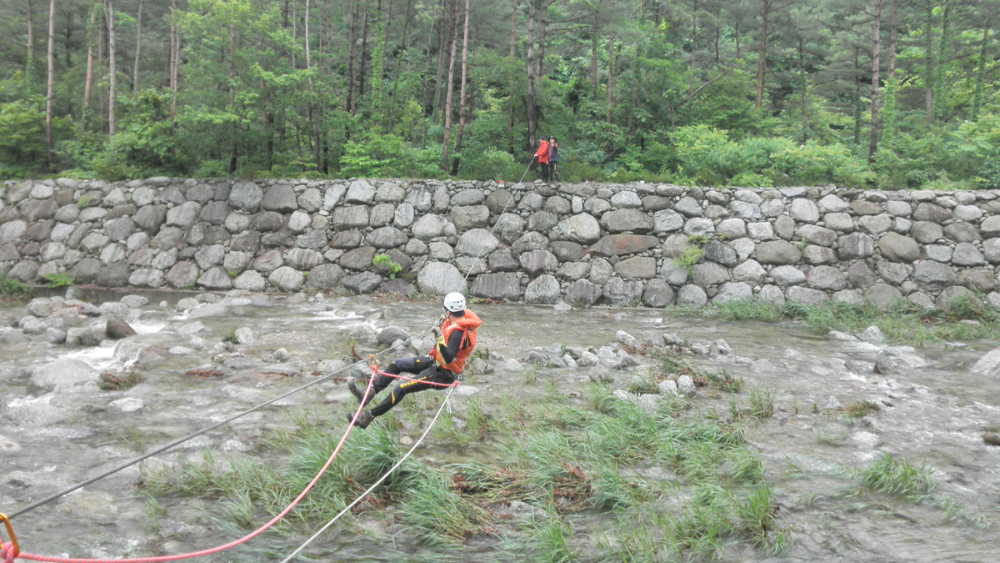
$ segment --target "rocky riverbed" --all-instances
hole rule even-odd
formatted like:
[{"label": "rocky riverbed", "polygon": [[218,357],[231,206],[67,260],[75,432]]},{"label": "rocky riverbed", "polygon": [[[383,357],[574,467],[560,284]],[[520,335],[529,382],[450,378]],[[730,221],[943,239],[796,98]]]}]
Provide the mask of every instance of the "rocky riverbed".
[{"label": "rocky riverbed", "polygon": [[[891,345],[875,328],[859,334],[815,335],[796,324],[718,323],[669,317],[665,311],[478,304],[474,308],[484,320],[478,356],[451,402],[459,420],[473,404],[489,413],[505,398],[530,403],[554,394],[582,404],[588,387],[604,381],[618,398],[651,409],[679,393],[692,409],[741,424],[773,487],[780,525],[790,533],[791,544],[772,561],[994,561],[1000,546],[994,527],[1000,520],[1000,450],[983,437],[1000,429],[1000,384],[989,342],[951,343],[919,349]],[[10,513],[42,497],[327,374],[362,377],[365,370],[349,369],[352,352],[364,355],[397,345],[381,359],[426,350],[431,342],[418,337],[440,315],[437,303],[299,294],[285,297],[234,291],[227,294],[123,295],[95,304],[68,296],[0,304],[0,511]],[[13,521],[24,552],[83,557],[137,557],[208,548],[240,535],[209,498],[143,498],[138,487],[143,476],[210,451],[217,464],[252,458],[263,464],[280,465],[282,453],[268,446],[268,435],[293,428],[296,416],[341,418],[354,402],[337,376]],[[446,549],[419,545],[400,533],[386,545],[392,526],[360,517],[361,525],[331,533],[316,544],[315,556],[351,561],[508,559],[489,534]],[[918,502],[864,491],[848,476],[882,454],[932,470],[933,492]],[[618,516],[591,511],[571,521],[570,549],[582,561],[608,559],[595,537]],[[431,466],[463,460],[496,460],[502,454],[483,446],[459,448],[434,432],[416,455]],[[302,538],[273,535],[210,561],[281,560]],[[740,392],[729,393],[695,375],[664,369],[662,353],[696,369],[696,374],[726,374],[742,382]],[[411,444],[430,417],[403,420],[397,433],[400,444]],[[734,545],[723,553],[723,560],[764,560],[769,554]],[[516,520],[533,514],[531,503],[517,501],[495,509]],[[774,408],[768,416],[742,420],[740,414],[761,397]],[[432,414],[442,394],[416,395]],[[645,469],[648,480],[666,474],[654,467]]]}]

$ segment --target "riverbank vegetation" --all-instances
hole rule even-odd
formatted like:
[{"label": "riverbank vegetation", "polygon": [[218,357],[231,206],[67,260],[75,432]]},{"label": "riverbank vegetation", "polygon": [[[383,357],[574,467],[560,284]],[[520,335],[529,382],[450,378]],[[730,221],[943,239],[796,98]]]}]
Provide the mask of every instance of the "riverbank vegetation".
[{"label": "riverbank vegetation", "polygon": [[676,307],[670,310],[675,316],[691,316],[729,321],[752,321],[775,322],[791,320],[801,321],[811,330],[819,334],[825,334],[832,330],[857,335],[872,325],[878,327],[890,342],[920,346],[948,341],[963,341],[979,339],[995,339],[1000,337],[1000,314],[984,303],[980,296],[972,297],[961,296],[952,300],[946,308],[925,308],[905,300],[896,300],[884,308],[867,303],[855,304],[839,302],[829,302],[819,305],[806,305],[789,302],[780,305],[760,299],[736,300],[698,308]]},{"label": "riverbank vegetation", "polygon": [[720,0],[576,2],[565,0],[510,0],[418,2],[411,0],[173,0],[167,3],[136,0],[0,1],[0,178],[56,176],[126,179],[152,176],[329,177],[375,176],[518,180],[528,162],[537,136],[558,137],[561,181],[659,181],[696,185],[772,186],[834,183],[851,187],[958,189],[1000,188],[999,2],[974,0],[909,1],[905,0]]}]

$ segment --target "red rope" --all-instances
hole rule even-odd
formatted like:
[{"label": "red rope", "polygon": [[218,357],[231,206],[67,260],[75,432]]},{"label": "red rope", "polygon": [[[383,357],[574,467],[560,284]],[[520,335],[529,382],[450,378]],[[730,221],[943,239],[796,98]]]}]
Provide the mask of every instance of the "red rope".
[{"label": "red rope", "polygon": [[[43,556],[27,553],[21,553],[16,557],[29,560],[56,563],[155,563],[187,559],[209,555],[224,551],[242,544],[259,535],[274,525],[290,512],[314,486],[329,467],[345,442],[354,425],[365,401],[363,399],[352,420],[352,424],[348,427],[335,449],[321,470],[309,484],[288,507],[261,528],[244,537],[224,545],[209,549],[185,554],[141,558],[119,559],[101,559],[67,558]],[[0,555],[2,563],[13,563],[14,559],[5,545]],[[364,394],[364,399],[369,395],[374,378],[371,378]]]}]

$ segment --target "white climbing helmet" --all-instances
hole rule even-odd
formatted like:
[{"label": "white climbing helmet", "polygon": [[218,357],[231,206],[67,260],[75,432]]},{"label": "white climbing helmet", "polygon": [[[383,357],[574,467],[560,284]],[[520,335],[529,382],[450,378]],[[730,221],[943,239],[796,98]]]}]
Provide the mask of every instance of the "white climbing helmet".
[{"label": "white climbing helmet", "polygon": [[463,311],[466,309],[466,302],[464,296],[460,293],[454,292],[446,295],[444,299],[444,306],[446,310],[453,313]]}]

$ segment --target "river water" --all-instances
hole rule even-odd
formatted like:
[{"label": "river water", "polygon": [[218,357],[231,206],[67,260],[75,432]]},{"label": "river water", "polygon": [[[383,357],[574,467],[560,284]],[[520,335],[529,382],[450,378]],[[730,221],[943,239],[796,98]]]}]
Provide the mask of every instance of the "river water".
[{"label": "river water", "polygon": [[[748,426],[747,438],[761,455],[780,508],[779,521],[791,530],[792,544],[780,557],[732,549],[724,559],[736,561],[997,561],[1000,550],[1000,448],[983,444],[982,433],[1000,427],[1000,381],[972,374],[969,367],[997,343],[975,342],[902,351],[928,365],[883,375],[872,372],[882,345],[829,340],[797,324],[725,323],[665,316],[665,311],[598,308],[562,311],[547,307],[482,304],[475,309],[485,322],[478,344],[498,357],[523,359],[531,348],[556,345],[601,346],[613,343],[620,329],[640,338],[675,332],[689,341],[725,341],[733,352],[716,358],[696,357],[697,364],[743,376],[745,389],[773,389],[775,412],[770,420]],[[319,361],[346,356],[353,342],[364,355],[381,348],[369,337],[371,329],[394,325],[416,333],[430,327],[441,312],[436,303],[387,301],[364,297],[309,299],[258,296],[230,299],[193,312],[152,303],[130,313],[129,321],[139,334],[128,341],[161,348],[162,359],[142,367],[144,382],[125,391],[99,391],[94,384],[49,392],[28,385],[35,367],[60,358],[79,359],[99,371],[115,371],[137,359],[140,345],[109,342],[86,349],[32,342],[0,347],[0,512],[12,513],[30,503],[198,429],[209,426],[317,378],[328,365]],[[208,548],[239,537],[242,533],[212,517],[210,501],[187,498],[159,499],[164,512],[151,528],[147,501],[137,494],[140,469],[131,468],[14,519],[22,551],[44,555],[104,558],[149,556]],[[317,412],[339,417],[353,404],[342,382],[331,379],[144,462],[146,469],[174,463],[179,456],[200,457],[207,447],[219,461],[253,455],[265,463],[280,462],[261,442],[267,432],[290,426],[296,413]],[[490,541],[478,537],[462,548],[442,551],[414,545],[405,538],[343,530],[320,539],[312,552],[327,561],[503,560]],[[844,472],[862,467],[883,452],[933,470],[934,496],[918,504],[854,491]],[[585,369],[537,367],[538,380],[530,381],[496,361],[494,373],[475,376],[467,383],[486,404],[504,395],[540,394],[549,382],[561,393],[576,396],[589,380]],[[228,553],[199,559],[205,561],[281,561],[299,542],[270,534]],[[431,463],[499,455],[482,449],[457,450],[431,436],[416,455]],[[241,326],[254,330],[257,338],[215,363],[209,349]],[[692,401],[698,408],[726,413],[729,397],[704,387]],[[865,400],[882,405],[881,411],[857,420],[836,409]],[[599,514],[579,520],[581,534],[607,522]],[[0,304],[0,316],[23,316],[23,304]],[[184,375],[191,369],[219,370],[223,377]],[[581,560],[605,560],[599,552],[580,550]],[[273,355],[282,347],[290,357],[280,362]],[[457,410],[469,395],[454,395]]]}]

